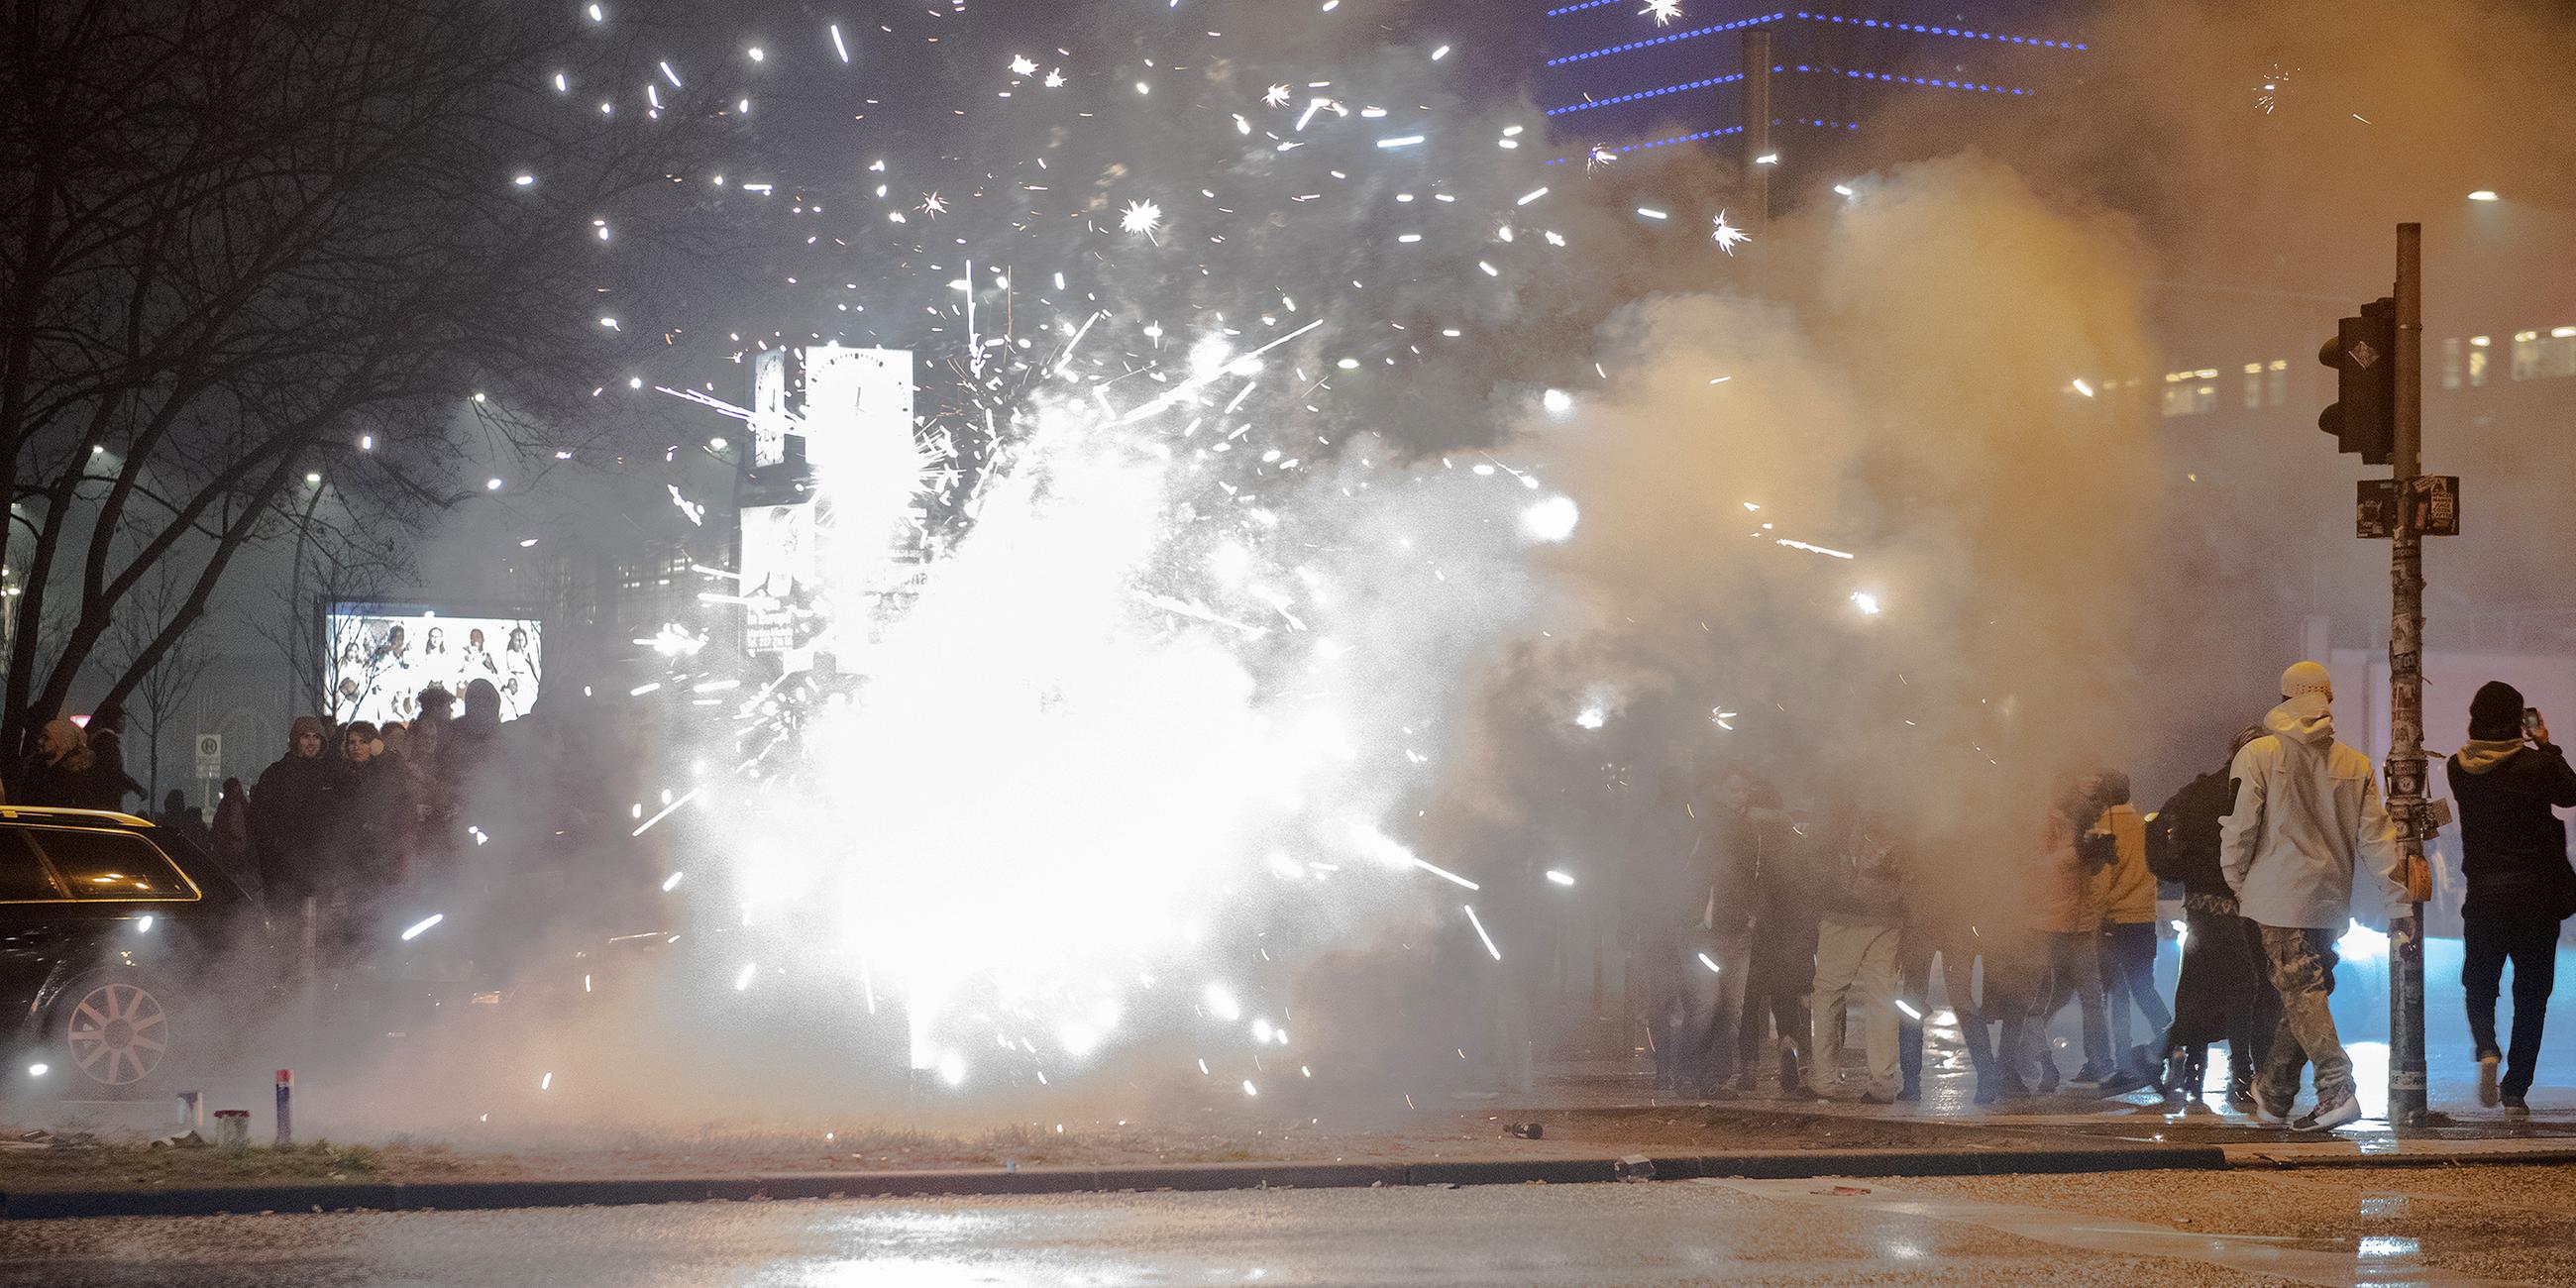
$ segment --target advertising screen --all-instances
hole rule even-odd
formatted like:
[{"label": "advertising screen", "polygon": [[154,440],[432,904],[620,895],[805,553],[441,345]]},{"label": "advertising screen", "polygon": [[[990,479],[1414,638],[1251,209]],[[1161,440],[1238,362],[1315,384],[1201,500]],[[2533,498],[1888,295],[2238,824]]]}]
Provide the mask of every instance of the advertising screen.
[{"label": "advertising screen", "polygon": [[324,712],[336,722],[364,719],[379,724],[416,718],[421,692],[437,687],[460,697],[475,679],[489,680],[499,694],[499,716],[506,721],[526,714],[536,700],[542,671],[542,623],[534,618],[487,610],[455,612],[418,605],[344,602],[331,605],[325,619]]},{"label": "advertising screen", "polygon": [[817,502],[793,505],[748,507],[741,512],[743,592],[749,602],[745,618],[745,648],[754,652],[779,652],[795,648],[814,614],[813,601],[819,577]]}]

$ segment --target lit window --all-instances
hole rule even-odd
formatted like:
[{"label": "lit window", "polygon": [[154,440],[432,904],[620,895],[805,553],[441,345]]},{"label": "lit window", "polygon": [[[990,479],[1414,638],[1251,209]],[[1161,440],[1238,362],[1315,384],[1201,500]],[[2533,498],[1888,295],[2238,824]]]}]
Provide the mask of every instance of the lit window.
[{"label": "lit window", "polygon": [[2533,378],[2537,370],[2539,332],[2527,330],[2513,334],[2508,378],[2518,381]]},{"label": "lit window", "polygon": [[2165,383],[2161,400],[2161,414],[2167,418],[2192,414],[2192,398],[2189,372],[2167,373],[2164,379]]},{"label": "lit window", "polygon": [[2447,389],[2458,389],[2462,382],[2462,346],[2459,338],[2447,338],[2442,343],[2442,388]]},{"label": "lit window", "polygon": [[2545,335],[2537,331],[2519,331],[2512,339],[2511,378],[2515,380],[2543,379],[2576,375],[2576,327],[2558,327]]}]

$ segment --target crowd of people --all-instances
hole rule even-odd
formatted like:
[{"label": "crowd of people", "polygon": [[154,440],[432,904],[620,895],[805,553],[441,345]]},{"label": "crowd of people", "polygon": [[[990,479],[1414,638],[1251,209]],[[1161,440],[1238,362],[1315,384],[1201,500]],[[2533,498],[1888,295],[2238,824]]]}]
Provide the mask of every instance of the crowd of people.
[{"label": "crowd of people", "polygon": [[[210,813],[191,808],[182,792],[169,792],[151,821],[180,834],[257,901],[284,942],[318,943],[318,964],[355,961],[354,949],[409,904],[428,900],[451,915],[472,906],[486,943],[533,927],[563,889],[581,889],[582,907],[607,918],[635,911],[619,892],[652,885],[608,879],[605,866],[659,871],[661,837],[636,838],[622,820],[639,813],[658,759],[653,722],[613,704],[551,699],[514,721],[495,682],[474,678],[456,696],[436,684],[415,695],[413,719],[380,725],[359,719],[335,725],[313,715],[292,721],[284,753],[249,782],[227,778]],[[83,725],[62,719],[47,724],[38,748],[6,786],[8,803],[121,811],[145,790],[124,775],[116,713],[103,710]]]},{"label": "crowd of people", "polygon": [[[2393,825],[2366,755],[2336,739],[2327,669],[2304,661],[2282,675],[2280,703],[2234,739],[2223,764],[2193,779],[2150,816],[2134,808],[2126,775],[2105,769],[2069,778],[2054,795],[2008,908],[1938,870],[1892,813],[1846,802],[1794,817],[1776,790],[1743,765],[1720,772],[1687,870],[1689,887],[1653,891],[1645,968],[1657,1086],[1720,1099],[1759,1087],[1766,1026],[1777,1029],[1778,1089],[1787,1096],[1886,1103],[1919,1098],[1934,963],[1974,1076],[1978,1104],[2087,1084],[2105,1096],[2148,1088],[2196,1100],[2206,1084],[2210,1047],[2228,1048],[2227,1102],[2262,1121],[2326,1130],[2361,1116],[2352,1067],[2329,1008],[2339,941],[2356,911],[2402,938],[2417,935]],[[2516,690],[2498,681],[2478,691],[2465,743],[2446,765],[2461,824],[2466,1004],[2484,1103],[2522,1108],[2538,1058],[2561,921],[2576,910],[2576,877],[2554,807],[2576,806],[2576,774]],[[2179,890],[2181,963],[2170,1011],[2157,985],[2159,897]],[[2080,1069],[2063,1072],[2048,1028],[2071,1003],[2080,1015]],[[2494,1015],[2505,965],[2515,972],[2511,1048],[2498,1048]],[[1844,1085],[1843,1045],[1856,1019],[1864,1052],[1855,1086]],[[2303,1073],[2315,1086],[2310,1109],[2295,1112]]]},{"label": "crowd of people", "polygon": [[[1648,1029],[1658,1087],[1722,1099],[1758,1089],[1772,1042],[1781,1093],[1888,1104],[1921,1096],[1935,964],[1982,1104],[2086,1085],[2107,1096],[2152,1086],[2168,1096],[2199,1097],[2214,1044],[2228,1050],[2227,1102],[2263,1121],[2324,1130],[2360,1117],[2353,1072],[2330,1009],[2339,940],[2357,911],[2402,940],[2418,936],[2393,825],[2366,755],[2336,739],[2329,672],[2304,661],[2282,674],[2280,703],[2235,737],[2224,760],[2142,816],[2125,774],[2102,769],[2068,777],[2053,794],[2007,899],[1937,868],[1904,819],[1850,791],[1801,816],[1749,765],[1725,768],[1701,797],[1692,855],[1644,892]],[[209,824],[174,791],[157,821],[184,833],[288,921],[361,928],[388,892],[421,883],[491,838],[460,812],[540,844],[518,850],[517,873],[629,843],[620,812],[641,816],[650,726],[608,726],[600,712],[505,722],[502,695],[490,680],[466,683],[461,708],[442,686],[420,692],[409,722],[294,720],[286,752],[249,786],[228,778]],[[2562,922],[2576,911],[2576,876],[2557,809],[2576,806],[2576,772],[2510,684],[2490,682],[2471,701],[2466,740],[2444,766],[2460,824],[2465,1007],[2483,1103],[2521,1109],[2536,1075]],[[125,773],[121,714],[103,709],[85,724],[55,719],[5,788],[9,803],[117,810],[143,790]],[[2170,1011],[2157,983],[2159,897],[2179,892],[2181,963]],[[2081,1068],[2063,1071],[2049,1027],[2071,1004],[2079,1016]],[[1856,1019],[1864,1053],[1856,1085],[1844,1086],[1843,1047]],[[2509,1042],[2499,1044],[2496,1013],[2508,967],[2514,1004]],[[2316,1092],[2307,1113],[2293,1113],[2304,1073]]]}]

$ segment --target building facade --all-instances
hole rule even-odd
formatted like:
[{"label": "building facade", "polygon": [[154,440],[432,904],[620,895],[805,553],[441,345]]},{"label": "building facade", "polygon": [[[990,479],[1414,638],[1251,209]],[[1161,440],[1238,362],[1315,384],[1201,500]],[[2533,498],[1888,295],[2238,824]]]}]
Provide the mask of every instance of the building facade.
[{"label": "building facade", "polygon": [[2049,94],[2065,92],[2092,47],[2064,16],[2071,6],[1998,0],[1990,3],[1856,3],[1829,10],[1786,9],[1738,0],[1681,0],[1668,6],[1627,0],[1524,0],[1540,12],[1539,60],[1530,91],[1546,115],[1564,160],[1580,160],[1595,147],[1615,157],[1680,145],[1740,143],[1763,88],[1750,82],[1747,36],[1758,32],[1768,40],[1771,140],[1784,174],[1797,174],[1849,150],[1851,137],[1901,103],[1913,101],[1946,113],[1965,113],[1959,126],[1972,137],[1978,113],[2039,111]]}]

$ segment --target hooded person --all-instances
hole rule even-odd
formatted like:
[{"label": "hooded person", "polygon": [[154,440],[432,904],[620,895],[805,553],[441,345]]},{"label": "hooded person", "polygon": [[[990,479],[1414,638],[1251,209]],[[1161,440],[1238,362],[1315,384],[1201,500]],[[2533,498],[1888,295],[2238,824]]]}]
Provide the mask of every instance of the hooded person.
[{"label": "hooded person", "polygon": [[[2534,711],[2527,717],[2521,693],[2509,684],[2493,680],[2480,688],[2470,704],[2469,741],[2445,763],[2448,785],[2459,809],[2466,895],[2462,910],[2464,937],[2463,985],[2468,1021],[2478,1051],[2480,1102],[2522,1112],[2541,1046],[2561,921],[2576,911],[2576,875],[2567,860],[2565,829],[2552,808],[2576,806],[2576,774]],[[2513,1018],[2509,1058],[2497,1046],[2495,1011],[2506,961],[2513,965]]]},{"label": "hooded person", "polygon": [[2331,676],[2321,664],[2302,660],[2283,673],[2281,702],[2262,720],[2266,733],[2237,752],[2229,771],[2235,786],[2231,811],[2221,823],[2221,867],[2245,917],[2259,926],[2267,967],[2283,1007],[2256,1090],[2258,1121],[2289,1122],[2302,1065],[2313,1062],[2317,1103],[2290,1124],[2302,1130],[2325,1130],[2357,1120],[2361,1114],[2351,1067],[2329,1008],[2338,937],[2349,922],[2358,883],[2389,916],[2393,935],[2412,935],[2411,910],[2400,876],[2396,831],[2382,803],[2368,756],[2334,739]]},{"label": "hooded person", "polygon": [[2242,1111],[2253,1110],[2255,1073],[2277,1020],[2277,999],[2268,980],[2259,929],[2238,914],[2238,903],[2221,867],[2221,821],[2233,806],[2228,766],[2243,747],[2266,733],[2262,726],[2249,726],[2232,739],[2226,763],[2193,779],[2160,806],[2148,831],[2150,866],[2154,876],[2183,886],[2185,929],[2179,939],[2181,962],[2170,1023],[2164,1038],[2166,1062],[2159,1089],[2167,1095],[2198,1101],[2205,1079],[2208,1044],[2224,1040],[2229,1048],[2228,1104]]},{"label": "hooded person", "polygon": [[83,807],[100,810],[122,812],[127,795],[145,796],[148,791],[127,773],[121,740],[126,717],[120,707],[103,703],[91,717],[84,731],[92,762],[92,768],[81,794]]},{"label": "hooded person", "polygon": [[47,722],[40,732],[37,747],[14,783],[13,802],[20,805],[86,808],[95,784],[95,764],[81,726],[66,717]]},{"label": "hooded person", "polygon": [[287,752],[260,775],[250,794],[249,819],[253,848],[265,896],[271,907],[281,915],[298,915],[304,899],[326,893],[325,857],[330,853],[329,836],[335,769],[324,753],[328,733],[321,719],[304,715],[293,720]]}]

